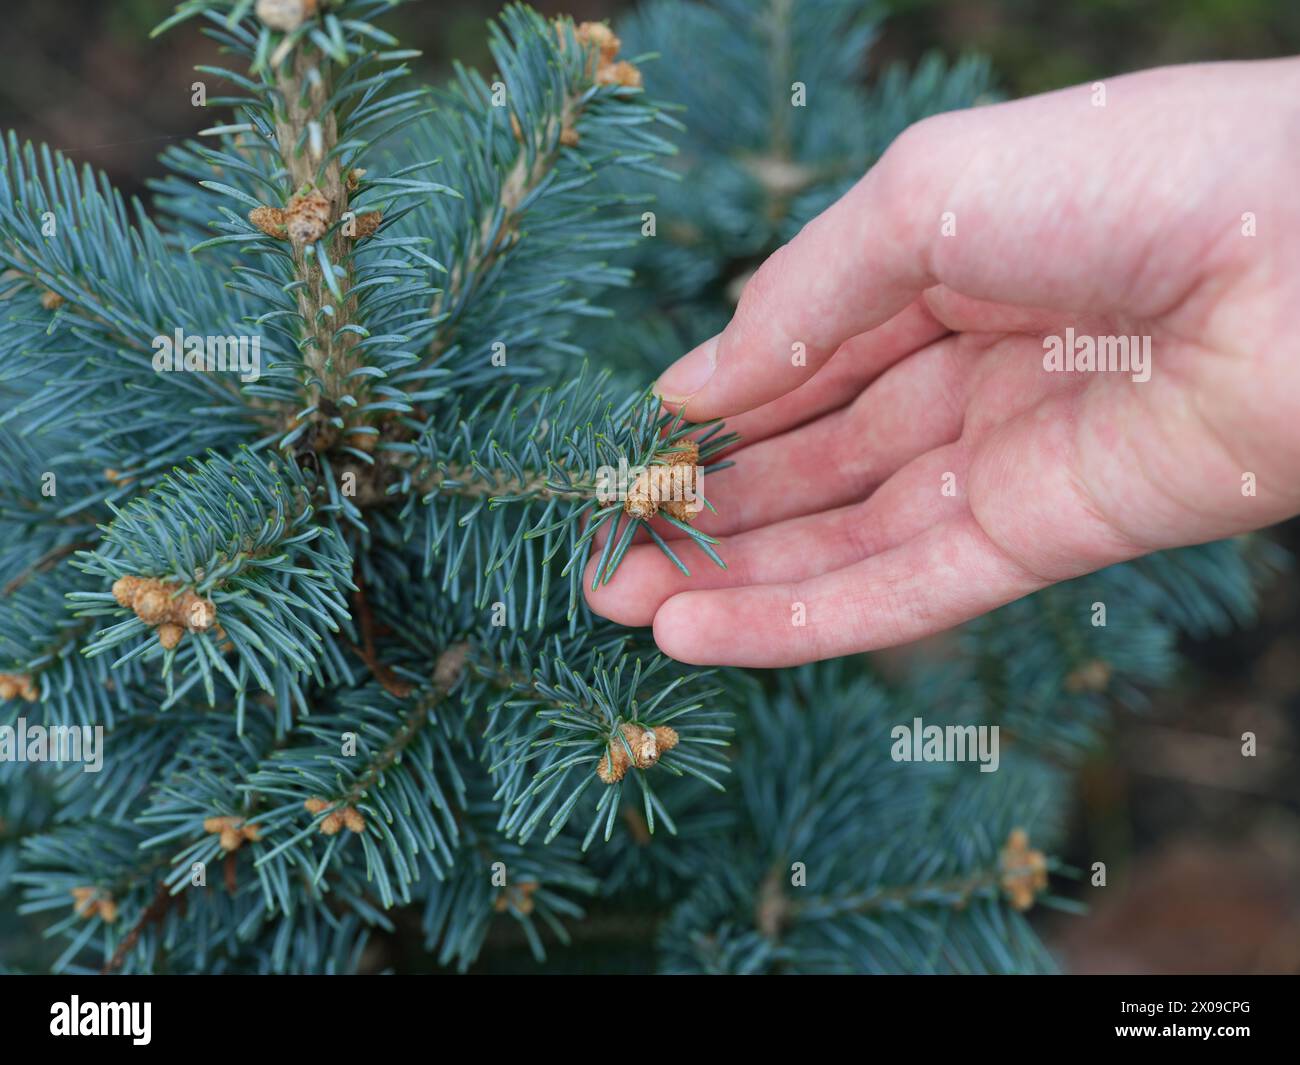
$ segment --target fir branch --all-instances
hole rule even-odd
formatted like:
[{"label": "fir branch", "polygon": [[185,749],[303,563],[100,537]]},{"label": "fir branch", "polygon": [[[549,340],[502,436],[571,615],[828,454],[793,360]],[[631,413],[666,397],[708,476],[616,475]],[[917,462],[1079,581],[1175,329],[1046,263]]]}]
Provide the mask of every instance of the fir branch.
[{"label": "fir branch", "polygon": [[179,902],[180,897],[172,893],[165,882],[160,883],[152,901],[144,908],[136,922],[118,944],[112,954],[100,969],[100,975],[107,975],[119,969],[129,955],[136,947],[146,927],[151,924],[160,924],[170,909]]},{"label": "fir branch", "polygon": [[[97,552],[83,553],[78,564],[85,573],[114,583],[114,591],[77,593],[68,598],[81,605],[80,617],[136,615],[99,633],[85,653],[94,657],[131,640],[135,645],[118,663],[140,656],[163,659],[163,673],[171,686],[174,661],[187,676],[187,684],[202,680],[210,703],[215,702],[216,679],[222,677],[234,688],[237,713],[242,717],[248,684],[254,683],[275,696],[282,722],[287,723],[294,702],[304,701],[296,678],[301,674],[347,678],[347,668],[333,647],[333,635],[350,622],[342,592],[350,586],[351,561],[339,535],[314,523],[308,488],[293,463],[262,460],[245,451],[233,461],[215,455],[165,479],[159,487],[118,513]],[[159,643],[138,640],[160,619],[122,601],[122,579],[152,579],[179,604],[191,596],[200,618],[177,621],[190,635],[168,648],[162,624],[158,629]],[[218,634],[237,658],[233,671],[214,637]]]},{"label": "fir branch", "polygon": [[[1072,769],[1100,741],[1110,714],[1171,675],[1178,632],[1210,632],[1251,616],[1253,579],[1275,564],[1258,546],[1211,545],[1118,568],[1019,602],[961,632],[952,653],[887,688],[866,679],[862,662],[823,664],[762,679],[694,670],[662,658],[648,638],[592,617],[580,582],[612,580],[640,532],[681,564],[651,521],[669,520],[718,562],[715,545],[646,487],[688,457],[713,475],[734,437],[670,417],[635,383],[724,323],[739,279],[863,171],[911,121],[987,96],[986,65],[929,59],[861,81],[877,20],[855,0],[652,0],[618,32],[510,6],[490,30],[491,76],[457,67],[451,85],[432,94],[410,81],[409,52],[374,22],[388,0],[321,0],[298,7],[239,0],[185,0],[160,30],[194,18],[235,63],[201,69],[230,85],[229,116],[166,154],[155,223],[96,176],[10,138],[0,150],[0,398],[0,690],[3,715],[108,726],[103,773],[0,764],[0,907],[41,917],[54,971],[355,972],[370,931],[416,931],[432,964],[466,968],[500,943],[526,942],[536,958],[571,941],[584,897],[600,894],[598,922],[655,949],[666,972],[1025,972],[1053,967],[1022,910],[1061,903],[1046,890]],[[257,382],[153,371],[148,340],[183,323],[194,333],[260,335],[267,359]],[[1000,771],[893,761],[890,726],[918,716],[1004,727]],[[605,470],[649,466],[639,493],[608,494]],[[1080,623],[1093,600],[1125,602],[1103,628]],[[654,203],[660,239],[641,238],[642,209]],[[793,80],[805,81],[812,107],[785,105]],[[626,375],[587,374],[587,353]],[[57,494],[34,484],[57,472]]]}]

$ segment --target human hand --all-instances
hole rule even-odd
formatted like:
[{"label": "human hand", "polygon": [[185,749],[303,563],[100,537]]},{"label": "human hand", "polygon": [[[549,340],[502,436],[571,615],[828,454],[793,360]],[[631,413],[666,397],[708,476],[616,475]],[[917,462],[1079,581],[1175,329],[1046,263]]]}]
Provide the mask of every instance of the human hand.
[{"label": "human hand", "polygon": [[[1290,316],[1300,299],[1300,60],[1171,67],[1107,81],[1101,107],[1091,86],[930,118],[907,130],[854,188],[766,261],[747,285],[729,327],[670,367],[656,388],[693,422],[723,417],[742,437],[733,468],[707,479],[704,491],[719,513],[701,515],[696,526],[720,538],[726,571],[701,563],[687,578],[653,545],[632,547],[613,582],[587,592],[594,611],[626,625],[650,625],[665,654],[692,663],[781,666],[900,644],[950,627],[1039,589],[1148,552],[1230,536],[1300,514],[1300,347]],[[1146,371],[1048,370],[1047,337],[1066,338],[1083,338],[1150,338]],[[682,541],[684,559],[704,557]]]}]

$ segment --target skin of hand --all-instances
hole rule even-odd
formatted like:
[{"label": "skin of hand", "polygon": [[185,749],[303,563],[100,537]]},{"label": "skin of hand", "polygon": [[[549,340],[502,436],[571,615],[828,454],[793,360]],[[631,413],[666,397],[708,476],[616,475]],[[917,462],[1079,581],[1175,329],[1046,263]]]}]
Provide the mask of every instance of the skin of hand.
[{"label": "skin of hand", "polygon": [[[652,544],[633,546],[612,582],[586,594],[594,612],[628,625],[650,625],[663,652],[689,663],[783,666],[905,643],[948,628],[1049,585],[1157,550],[1233,536],[1300,514],[1300,327],[1289,317],[1300,312],[1300,59],[1163,68],[1106,81],[1101,105],[1095,84],[927,119],[905,131],[860,182],[765,262],[749,282],[728,328],[669,367],[656,389],[692,422],[720,418],[743,436],[730,469],[709,476],[703,490],[718,514],[702,513],[695,526],[718,537],[727,570],[716,569],[688,540],[672,544],[693,572],[687,578]],[[1149,381],[1121,372],[1049,372],[1044,341],[1070,329],[1077,335],[1150,337]]]}]

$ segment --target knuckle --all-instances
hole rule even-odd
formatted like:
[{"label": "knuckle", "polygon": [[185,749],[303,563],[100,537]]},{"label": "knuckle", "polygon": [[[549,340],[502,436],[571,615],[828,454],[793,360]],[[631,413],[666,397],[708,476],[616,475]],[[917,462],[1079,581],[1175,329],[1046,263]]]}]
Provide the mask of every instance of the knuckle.
[{"label": "knuckle", "polygon": [[790,255],[788,246],[782,246],[770,255],[749,278],[742,289],[736,312],[737,318],[750,318],[762,313],[774,304],[784,287]]},{"label": "knuckle", "polygon": [[931,217],[948,207],[942,202],[948,196],[955,145],[963,143],[970,118],[959,112],[949,112],[925,118],[908,127],[889,146],[863,181],[862,195],[872,197],[877,203],[876,215],[900,238],[906,240],[931,231],[938,225],[938,217]]}]

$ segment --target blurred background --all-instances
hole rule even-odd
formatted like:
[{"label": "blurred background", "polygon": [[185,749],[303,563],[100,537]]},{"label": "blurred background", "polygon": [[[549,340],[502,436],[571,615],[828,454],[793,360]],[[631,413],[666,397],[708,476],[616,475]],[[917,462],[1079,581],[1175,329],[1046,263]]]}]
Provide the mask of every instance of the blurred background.
[{"label": "blurred background", "polygon": [[[42,141],[105,171],[123,191],[138,191],[144,179],[156,173],[156,155],[169,141],[186,138],[209,123],[203,111],[189,104],[195,64],[218,62],[215,46],[192,30],[149,41],[148,31],[174,9],[174,0],[4,0],[5,33],[0,41],[0,127]],[[1016,97],[1156,65],[1204,60],[1272,57],[1300,52],[1300,4],[1286,0],[882,0],[890,14],[870,64],[877,70],[893,59],[913,61],[932,48],[952,57],[970,51],[990,56],[1004,93]],[[484,23],[506,0],[415,0],[399,7],[386,22],[405,45],[423,49],[426,76],[437,78],[454,58],[473,66],[487,62]],[[629,0],[534,0],[533,6],[547,14],[567,13],[580,20],[614,18],[635,4]],[[210,95],[223,91],[207,77]]]},{"label": "blurred background", "polygon": [[[1157,694],[1146,714],[1121,718],[1109,751],[1086,767],[1077,797],[1065,860],[1086,871],[1097,859],[1107,862],[1109,889],[1101,893],[1080,885],[1073,893],[1092,907],[1088,919],[1040,914],[1041,929],[1066,970],[1078,972],[1300,972],[1300,583],[1293,572],[1264,592],[1259,623],[1248,630],[1186,647],[1191,663],[1176,686]],[[106,172],[122,191],[147,197],[145,182],[161,173],[155,158],[165,146],[211,124],[212,115],[190,105],[195,64],[221,62],[213,44],[191,29],[150,42],[147,32],[173,9],[170,0],[5,0],[0,50],[0,125]],[[1261,58],[1300,53],[1300,4],[1285,0],[885,0],[891,14],[863,77],[894,59],[913,62],[928,50],[989,55],[1003,93],[1014,97],[1157,65],[1204,60]],[[424,49],[424,76],[439,79],[453,57],[472,65],[486,64],[484,22],[500,5],[494,0],[422,0],[395,11],[390,26],[406,45]],[[617,0],[533,0],[541,11],[587,19],[615,18],[632,4]],[[1248,728],[1259,736],[1260,755],[1254,766],[1243,763],[1240,736]],[[1300,550],[1300,522],[1269,532],[1293,554]],[[225,89],[205,75],[211,96]]]}]

